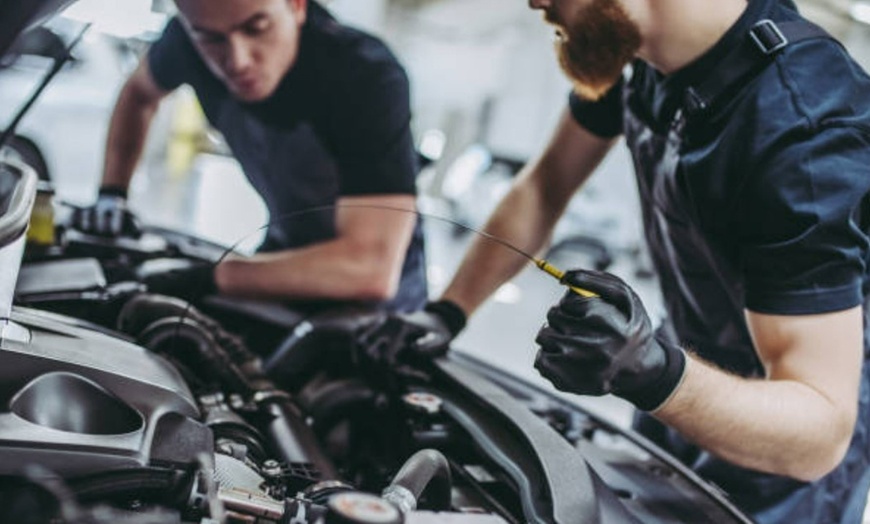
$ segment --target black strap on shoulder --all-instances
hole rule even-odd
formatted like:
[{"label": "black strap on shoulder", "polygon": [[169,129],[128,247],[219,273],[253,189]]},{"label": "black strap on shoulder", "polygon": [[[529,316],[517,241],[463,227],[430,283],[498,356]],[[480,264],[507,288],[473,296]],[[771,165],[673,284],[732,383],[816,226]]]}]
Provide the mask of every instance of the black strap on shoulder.
[{"label": "black strap on shoulder", "polygon": [[807,20],[800,20],[776,23],[768,19],[763,19],[753,26],[748,33],[747,38],[720,62],[713,72],[697,85],[688,88],[685,96],[684,109],[686,116],[691,117],[701,114],[714,104],[717,98],[725,92],[771,61],[786,46],[802,41],[815,38],[833,38],[825,30]]}]

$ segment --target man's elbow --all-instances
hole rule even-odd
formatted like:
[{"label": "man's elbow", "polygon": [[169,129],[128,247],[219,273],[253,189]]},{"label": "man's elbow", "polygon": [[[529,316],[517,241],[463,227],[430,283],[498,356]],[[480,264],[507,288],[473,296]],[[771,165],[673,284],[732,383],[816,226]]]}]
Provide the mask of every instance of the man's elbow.
[{"label": "man's elbow", "polygon": [[394,298],[398,292],[402,268],[401,259],[397,261],[387,256],[372,256],[358,259],[358,270],[355,288],[355,299],[369,301],[385,301]]},{"label": "man's elbow", "polygon": [[841,463],[846,454],[852,439],[855,421],[853,417],[851,423],[843,422],[835,425],[837,429],[829,433],[824,440],[813,447],[811,451],[803,455],[803,459],[794,460],[795,456],[791,454],[791,460],[786,460],[786,475],[805,482],[813,482],[818,480],[830,473]]},{"label": "man's elbow", "polygon": [[831,451],[824,450],[817,453],[815,457],[800,462],[791,466],[792,471],[787,471],[786,475],[805,482],[814,482],[822,478],[833,471],[841,462],[845,456],[848,447],[848,443],[843,446],[831,446]]},{"label": "man's elbow", "polygon": [[370,272],[367,277],[363,277],[356,288],[355,299],[366,301],[384,301],[392,299],[397,294],[399,286],[399,277],[393,275],[387,270],[381,269]]},{"label": "man's elbow", "polygon": [[394,298],[398,292],[400,284],[405,253],[405,246],[398,246],[391,242],[370,240],[348,243],[348,250],[345,256],[350,264],[348,274],[351,281],[347,282],[345,290],[353,300],[372,301],[385,301]]}]

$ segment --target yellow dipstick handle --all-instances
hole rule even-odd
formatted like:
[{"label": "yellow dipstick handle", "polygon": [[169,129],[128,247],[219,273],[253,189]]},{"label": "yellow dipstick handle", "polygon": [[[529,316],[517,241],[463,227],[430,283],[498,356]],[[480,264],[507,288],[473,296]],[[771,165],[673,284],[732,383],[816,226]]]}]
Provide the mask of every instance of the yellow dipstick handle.
[{"label": "yellow dipstick handle", "polygon": [[[546,273],[552,276],[561,282],[562,279],[565,273],[548,262],[543,259],[535,259],[535,265]],[[591,298],[600,296],[595,293],[585,289],[568,285],[567,287],[579,295],[585,298]]]}]

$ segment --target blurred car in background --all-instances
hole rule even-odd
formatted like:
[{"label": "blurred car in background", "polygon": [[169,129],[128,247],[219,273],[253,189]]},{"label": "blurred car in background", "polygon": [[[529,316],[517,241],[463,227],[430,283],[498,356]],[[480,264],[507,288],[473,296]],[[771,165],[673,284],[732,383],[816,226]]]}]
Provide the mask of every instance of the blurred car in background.
[{"label": "blurred car in background", "polygon": [[[67,199],[85,201],[90,199],[99,181],[106,133],[109,119],[117,93],[135,61],[135,53],[127,44],[104,34],[94,32],[86,35],[72,52],[72,58],[40,97],[40,101],[21,122],[5,154],[18,155],[35,168],[39,177],[53,182],[58,193]],[[52,46],[24,46],[24,50],[0,70],[0,99],[5,100],[0,109],[0,121],[5,129],[35,90],[53,61]],[[50,29],[61,44],[67,44],[75,37],[76,24],[54,24]]]},{"label": "blurred car in background", "polygon": [[[110,115],[117,95],[127,75],[136,64],[140,42],[120,39],[91,29],[71,52],[72,56],[41,95],[40,100],[21,121],[12,140],[2,154],[20,158],[35,168],[40,179],[51,180],[59,197],[76,202],[88,202],[93,198],[101,176],[103,153]],[[57,53],[62,52],[83,28],[83,24],[57,18],[52,25],[33,31],[17,45],[18,51],[0,65],[0,129],[6,129],[40,84]]]}]

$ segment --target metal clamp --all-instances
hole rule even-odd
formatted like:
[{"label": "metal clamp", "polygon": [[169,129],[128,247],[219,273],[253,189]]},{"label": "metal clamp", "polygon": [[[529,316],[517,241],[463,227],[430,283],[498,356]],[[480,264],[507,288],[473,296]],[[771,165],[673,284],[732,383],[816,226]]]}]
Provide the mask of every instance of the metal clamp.
[{"label": "metal clamp", "polygon": [[776,23],[769,19],[765,19],[760,21],[750,29],[749,34],[752,39],[761,52],[765,55],[772,55],[787,46],[789,42]]},{"label": "metal clamp", "polygon": [[395,505],[403,514],[413,511],[417,508],[417,500],[415,495],[408,489],[403,486],[396,484],[392,484],[384,489],[381,496],[384,500],[388,501]]}]

